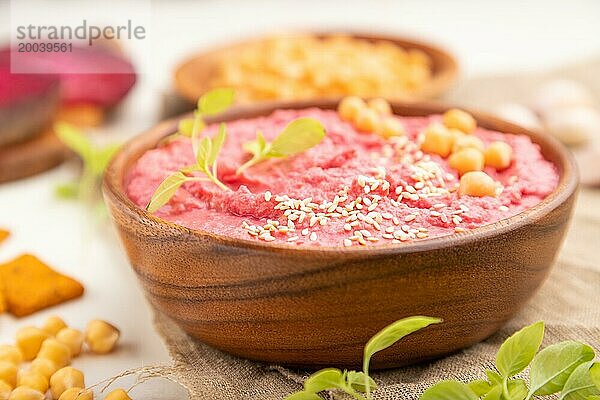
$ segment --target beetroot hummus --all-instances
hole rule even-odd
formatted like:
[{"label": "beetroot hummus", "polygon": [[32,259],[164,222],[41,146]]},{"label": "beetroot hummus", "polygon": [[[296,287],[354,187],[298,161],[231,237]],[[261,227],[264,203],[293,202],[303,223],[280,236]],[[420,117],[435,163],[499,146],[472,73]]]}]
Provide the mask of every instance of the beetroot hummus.
[{"label": "beetroot hummus", "polygon": [[[478,128],[473,134],[486,144],[502,140],[513,148],[513,159],[509,167],[500,171],[487,167],[483,171],[503,186],[502,192],[496,197],[475,197],[458,194],[459,175],[449,166],[447,159],[434,154],[423,154],[417,143],[420,132],[428,125],[441,119],[439,115],[427,117],[397,117],[406,130],[406,135],[387,139],[374,134],[359,133],[351,123],[342,121],[337,112],[313,108],[302,110],[279,110],[266,117],[240,120],[227,123],[228,138],[218,158],[219,179],[233,190],[224,192],[211,182],[186,182],[171,200],[156,213],[158,217],[191,228],[229,237],[297,246],[367,246],[407,242],[462,232],[512,216],[537,204],[556,188],[559,177],[555,166],[543,158],[539,148],[529,137],[501,133]],[[250,157],[243,149],[243,143],[255,139],[257,128],[262,131],[267,140],[271,140],[292,120],[299,117],[313,117],[325,126],[327,135],[321,143],[305,152],[287,159],[272,159],[249,168],[238,176],[234,171]],[[127,196],[138,206],[145,207],[162,180],[171,173],[194,162],[190,139],[180,138],[164,146],[147,151],[130,170],[126,183]],[[213,136],[218,126],[209,126],[205,134]]]}]

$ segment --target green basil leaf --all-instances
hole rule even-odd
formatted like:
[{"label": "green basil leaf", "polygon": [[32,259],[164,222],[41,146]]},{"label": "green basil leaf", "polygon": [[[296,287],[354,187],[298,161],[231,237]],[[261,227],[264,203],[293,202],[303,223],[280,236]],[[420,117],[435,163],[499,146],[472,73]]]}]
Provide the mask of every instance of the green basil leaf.
[{"label": "green basil leaf", "polygon": [[54,132],[61,141],[81,158],[85,164],[89,162],[93,151],[93,147],[91,142],[80,130],[73,125],[63,122],[58,122],[54,124]]},{"label": "green basil leaf", "polygon": [[286,397],[285,400],[323,400],[322,397],[318,396],[317,394],[305,391],[300,391],[295,393],[294,393]]},{"label": "green basil leaf", "polygon": [[212,152],[212,142],[209,137],[205,137],[199,142],[198,152],[196,156],[199,167],[204,171],[208,171],[209,164],[209,160]]},{"label": "green basil leaf", "polygon": [[600,396],[592,395],[593,396],[588,396],[586,400],[600,400]]},{"label": "green basil leaf", "polygon": [[493,384],[485,380],[476,380],[469,383],[468,384],[469,388],[479,397],[483,396],[483,395],[488,393],[493,387]]},{"label": "green basil leaf", "polygon": [[486,375],[489,381],[493,384],[499,384],[501,385],[503,381],[502,377],[497,373],[496,372],[491,370],[487,370],[486,373]]},{"label": "green basil leaf", "polygon": [[503,377],[511,377],[524,370],[530,364],[538,350],[542,342],[544,334],[544,323],[540,321],[524,328],[520,330],[507,339],[501,346],[497,354],[496,361],[496,367]]},{"label": "green basil leaf", "polygon": [[507,384],[508,390],[508,398],[504,400],[524,400],[527,396],[529,391],[527,385],[525,381],[521,379],[509,380]]},{"label": "green basil leaf", "polygon": [[483,398],[483,400],[504,400],[502,395],[503,393],[503,389],[501,385],[495,385]]},{"label": "green basil leaf", "polygon": [[188,179],[182,172],[178,171],[166,177],[156,190],[146,208],[150,213],[153,213],[159,209],[169,201],[184,182]]},{"label": "green basil leaf", "polygon": [[212,141],[210,157],[209,156],[208,163],[209,165],[213,165],[216,161],[219,154],[226,139],[226,125],[222,122],[219,127],[218,133],[213,137]]},{"label": "green basil leaf", "polygon": [[271,144],[267,157],[272,157],[276,158],[289,156],[303,152],[313,147],[321,142],[325,136],[325,128],[320,122],[312,118],[298,118],[288,124],[285,128],[274,140]]},{"label": "green basil leaf", "polygon": [[96,176],[100,177],[102,176],[110,161],[121,146],[117,144],[112,144],[98,150],[92,150],[90,158],[90,164],[89,166],[91,170]]},{"label": "green basil leaf", "polygon": [[308,377],[304,384],[304,388],[306,392],[317,393],[326,390],[344,387],[345,383],[342,371],[334,368],[327,368],[317,371]]},{"label": "green basil leaf", "polygon": [[565,341],[547,347],[538,353],[531,364],[530,371],[530,393],[538,395],[547,395],[555,393],[561,390],[572,372],[581,364],[587,361],[591,361],[595,355],[593,349],[585,344],[573,341]]},{"label": "green basil leaf", "polygon": [[194,126],[194,118],[187,118],[179,120],[178,125],[178,133],[182,135],[182,136],[191,137],[192,135],[193,130]]},{"label": "green basil leaf", "polygon": [[72,182],[70,183],[60,184],[55,187],[55,192],[56,196],[62,199],[76,199],[79,195],[79,187],[76,183]]},{"label": "green basil leaf", "polygon": [[456,381],[442,381],[429,388],[421,395],[420,400],[477,400],[478,396],[464,383]]},{"label": "green basil leaf", "polygon": [[207,116],[215,115],[224,111],[232,105],[234,100],[234,91],[229,88],[218,88],[210,91],[201,96],[198,102],[198,109],[202,115]]},{"label": "green basil leaf", "polygon": [[[376,353],[385,349],[391,346],[404,337],[428,326],[434,324],[441,323],[442,319],[423,316],[412,316],[397,321],[389,325],[378,332],[369,340],[365,346],[363,356],[363,371],[368,377],[369,366],[371,357]],[[368,398],[370,394],[370,389],[365,383],[367,396]]]},{"label": "green basil leaf", "polygon": [[365,382],[368,382],[370,392],[371,391],[375,391],[377,388],[377,384],[370,376],[366,376],[363,372],[353,371],[348,371],[346,377],[346,381],[349,386],[358,391],[363,393],[367,392],[367,390]]},{"label": "green basil leaf", "polygon": [[588,361],[578,366],[569,377],[561,393],[560,400],[586,400],[588,396],[596,395],[600,395],[600,391],[593,382],[590,373],[590,369],[596,363],[593,361]]},{"label": "green basil leaf", "polygon": [[194,113],[194,122],[190,139],[192,143],[193,154],[197,159],[198,155],[198,139],[201,133],[206,127],[205,123],[200,112],[196,111]]},{"label": "green basil leaf", "polygon": [[598,389],[600,389],[600,363],[596,363],[591,367],[590,371],[590,375],[592,380]]}]

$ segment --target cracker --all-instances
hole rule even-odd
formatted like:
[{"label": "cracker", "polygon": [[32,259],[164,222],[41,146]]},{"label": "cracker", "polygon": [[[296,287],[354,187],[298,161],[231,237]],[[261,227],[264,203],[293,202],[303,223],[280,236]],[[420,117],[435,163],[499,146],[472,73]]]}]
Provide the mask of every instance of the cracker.
[{"label": "cracker", "polygon": [[4,284],[4,293],[8,312],[18,317],[29,315],[37,311],[81,296],[84,291],[83,286],[75,280],[55,271],[33,255],[25,254],[5,264],[0,265],[0,279]]}]

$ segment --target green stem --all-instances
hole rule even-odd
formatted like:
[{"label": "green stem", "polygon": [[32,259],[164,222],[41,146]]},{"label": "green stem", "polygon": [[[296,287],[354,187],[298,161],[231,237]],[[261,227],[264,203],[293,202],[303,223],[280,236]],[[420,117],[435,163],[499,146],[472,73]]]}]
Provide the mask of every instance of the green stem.
[{"label": "green stem", "polygon": [[229,188],[224,184],[215,176],[208,170],[206,170],[205,173],[209,180],[211,181],[220,188],[225,191],[227,191],[232,190]]},{"label": "green stem", "polygon": [[262,159],[261,155],[254,155],[253,157],[241,166],[236,170],[236,175],[240,174],[247,169],[262,161]]},{"label": "green stem", "polygon": [[503,383],[502,381],[503,387],[503,396],[508,399],[511,397],[509,397],[508,386],[508,377],[503,377]]},{"label": "green stem", "polygon": [[371,400],[372,399],[371,395],[369,377],[368,373],[369,367],[369,359],[364,357],[363,361],[363,365],[364,381],[366,392],[366,396],[367,400]]}]

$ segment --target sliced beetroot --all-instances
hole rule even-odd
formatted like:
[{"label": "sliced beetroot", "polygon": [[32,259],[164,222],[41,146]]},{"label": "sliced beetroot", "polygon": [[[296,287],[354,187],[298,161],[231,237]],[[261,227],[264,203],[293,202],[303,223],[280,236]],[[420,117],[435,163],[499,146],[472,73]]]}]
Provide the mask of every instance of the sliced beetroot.
[{"label": "sliced beetroot", "polygon": [[0,60],[0,147],[27,140],[39,134],[50,125],[58,108],[60,95],[59,88],[59,80],[56,76],[40,74],[14,74],[10,72],[10,66]]},{"label": "sliced beetroot", "polygon": [[[132,64],[114,53],[101,47],[82,47],[72,46],[72,52],[64,52],[44,53],[40,52],[18,53],[11,53],[10,49],[0,50],[0,64],[10,61],[11,55],[18,58],[18,66],[23,70],[56,74],[61,80],[61,97],[63,104],[87,103],[107,108],[114,106],[120,102],[133,86],[136,80],[135,72]],[[90,73],[73,73],[69,71],[94,71]]]}]

